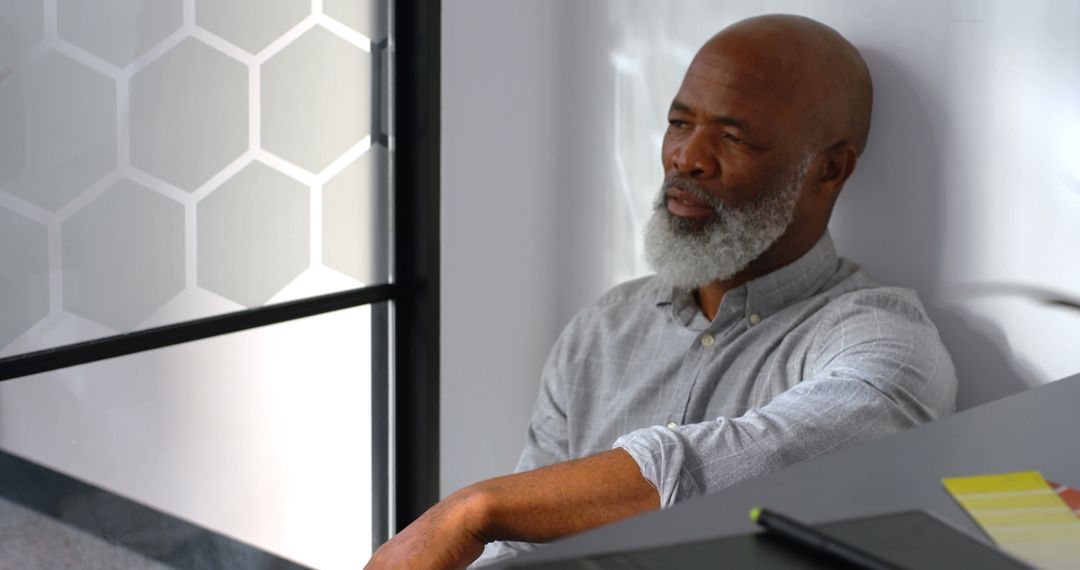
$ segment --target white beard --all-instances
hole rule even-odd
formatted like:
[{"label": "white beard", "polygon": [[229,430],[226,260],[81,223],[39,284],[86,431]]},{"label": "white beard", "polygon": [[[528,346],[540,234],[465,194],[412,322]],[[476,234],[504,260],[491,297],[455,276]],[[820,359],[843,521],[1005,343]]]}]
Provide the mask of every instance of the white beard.
[{"label": "white beard", "polygon": [[667,184],[663,185],[653,213],[645,229],[645,248],[646,260],[657,273],[677,288],[695,289],[714,281],[721,281],[729,279],[744,269],[768,249],[786,230],[791,223],[800,194],[800,188],[812,161],[812,155],[807,153],[789,176],[783,179],[760,199],[739,209],[726,207],[713,196],[698,188],[693,183],[678,186],[715,208],[717,215],[700,227],[693,227],[684,219],[673,215],[667,210],[665,191]]}]

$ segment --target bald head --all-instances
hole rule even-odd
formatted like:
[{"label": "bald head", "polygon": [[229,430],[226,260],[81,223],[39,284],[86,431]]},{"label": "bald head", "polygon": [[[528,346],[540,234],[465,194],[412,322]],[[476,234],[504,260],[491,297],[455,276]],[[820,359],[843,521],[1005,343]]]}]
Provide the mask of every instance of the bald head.
[{"label": "bald head", "polygon": [[739,64],[767,89],[786,101],[799,113],[803,123],[798,130],[808,138],[807,144],[820,148],[846,142],[853,144],[860,154],[865,147],[869,131],[872,102],[872,84],[867,66],[856,48],[832,28],[805,17],[790,15],[766,15],[740,21],[726,28],[711,38],[700,50],[697,58],[724,57]]},{"label": "bald head", "polygon": [[812,20],[797,16],[771,15],[740,21],[712,37],[696,54],[670,106],[660,157],[666,176],[646,240],[648,258],[675,283],[696,284],[713,279],[707,290],[722,291],[793,262],[818,242],[826,230],[837,197],[852,173],[867,142],[873,89],[867,67],[856,49],[833,29]]}]

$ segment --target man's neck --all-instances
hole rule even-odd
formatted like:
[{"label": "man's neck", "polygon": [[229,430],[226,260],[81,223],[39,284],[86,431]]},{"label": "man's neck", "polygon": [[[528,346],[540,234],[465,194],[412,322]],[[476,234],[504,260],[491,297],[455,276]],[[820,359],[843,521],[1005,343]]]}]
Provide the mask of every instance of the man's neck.
[{"label": "man's neck", "polygon": [[725,281],[715,281],[701,287],[695,291],[695,298],[700,308],[710,322],[715,318],[726,292],[734,289],[759,276],[769,272],[757,274],[750,274],[748,269]]},{"label": "man's neck", "polygon": [[793,246],[791,236],[786,234],[782,237],[761,255],[749,264],[747,268],[726,280],[711,282],[697,289],[694,295],[699,307],[710,322],[715,318],[726,292],[734,289],[748,282],[777,270],[797,260],[807,253],[820,239],[824,232],[823,228],[814,239],[803,239],[801,246]]},{"label": "man's neck", "polygon": [[698,305],[706,317],[710,322],[714,319],[721,303],[727,288],[721,288],[715,281],[694,291],[694,296]]}]

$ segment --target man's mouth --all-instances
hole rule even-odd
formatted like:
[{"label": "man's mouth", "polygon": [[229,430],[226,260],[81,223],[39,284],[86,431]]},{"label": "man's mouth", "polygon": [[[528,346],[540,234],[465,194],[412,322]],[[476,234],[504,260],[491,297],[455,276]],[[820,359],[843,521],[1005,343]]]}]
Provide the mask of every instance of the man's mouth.
[{"label": "man's mouth", "polygon": [[715,215],[716,211],[713,207],[697,198],[692,194],[672,185],[665,190],[666,202],[666,206],[669,212],[673,215],[686,218],[697,219],[703,218]]}]

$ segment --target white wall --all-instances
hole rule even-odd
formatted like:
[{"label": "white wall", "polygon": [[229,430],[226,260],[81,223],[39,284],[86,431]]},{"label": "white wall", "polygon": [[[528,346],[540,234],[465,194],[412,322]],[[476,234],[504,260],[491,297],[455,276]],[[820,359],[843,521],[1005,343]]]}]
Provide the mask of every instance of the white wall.
[{"label": "white wall", "polygon": [[443,304],[443,492],[511,469],[519,451],[540,367],[553,338],[576,310],[616,282],[647,272],[640,255],[640,228],[661,178],[659,143],[668,104],[694,51],[714,32],[735,20],[765,12],[804,13],[836,28],[864,51],[877,88],[871,142],[835,213],[831,228],[841,253],[865,265],[880,281],[917,288],[953,356],[961,379],[961,406],[969,406],[1080,371],[1080,313],[1039,303],[992,286],[1017,283],[1080,299],[1080,40],[1073,31],[1080,22],[1080,5],[1066,1],[798,1],[718,2],[711,0],[578,2],[471,0],[444,5]]},{"label": "white wall", "polygon": [[560,2],[499,2],[464,0],[443,5],[442,253],[442,404],[442,486],[444,494],[474,481],[512,470],[523,441],[525,420],[534,398],[541,365],[562,323],[554,312],[560,277],[554,247],[560,227],[552,223],[559,193],[555,149],[558,143],[558,101],[552,95],[560,79]]}]

